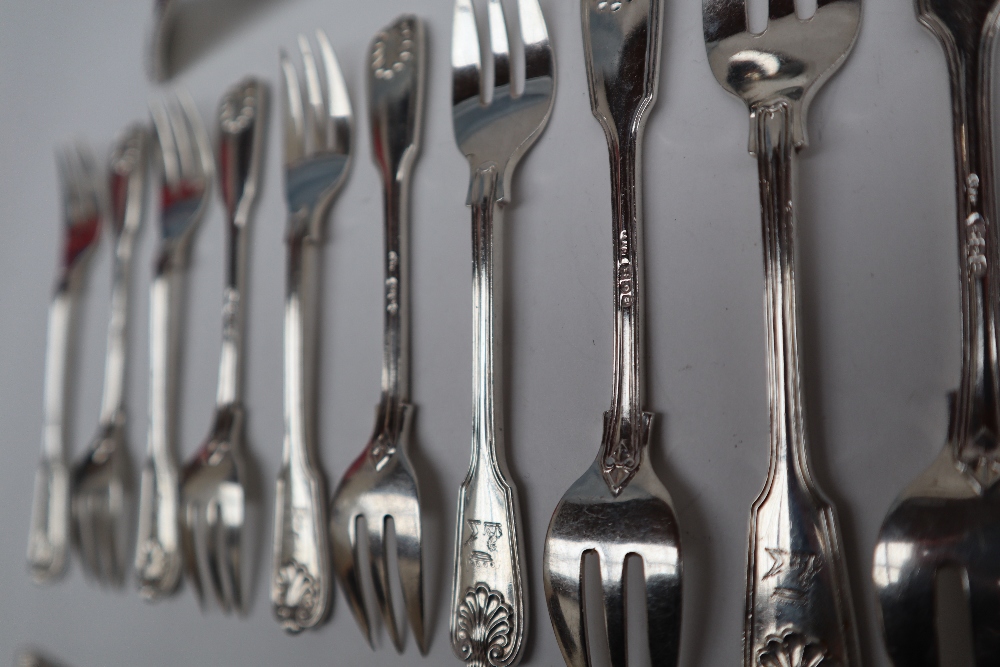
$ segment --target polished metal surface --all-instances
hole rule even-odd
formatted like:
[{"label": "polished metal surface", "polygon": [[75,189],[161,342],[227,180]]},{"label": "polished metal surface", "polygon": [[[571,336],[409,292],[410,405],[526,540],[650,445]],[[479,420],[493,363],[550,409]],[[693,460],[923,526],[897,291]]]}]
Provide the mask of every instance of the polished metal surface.
[{"label": "polished metal surface", "polygon": [[213,168],[210,145],[193,100],[186,94],[178,94],[172,101],[152,103],[151,112],[156,132],[160,166],[160,238],[154,261],[154,276],[150,294],[150,331],[149,420],[146,457],[141,474],[137,539],[134,564],[140,595],[150,602],[176,590],[181,575],[181,550],[179,528],[179,478],[176,443],[177,409],[177,371],[182,324],[184,283],[192,239],[205,210],[210,193]]},{"label": "polished metal surface", "polygon": [[348,93],[335,54],[324,32],[316,31],[320,64],[306,36],[299,36],[305,82],[305,100],[296,70],[284,50],[280,56],[283,86],[284,172],[288,215],[286,237],[287,250],[284,334],[284,436],[281,467],[276,484],[270,596],[275,617],[285,630],[292,633],[316,626],[326,617],[332,593],[325,479],[317,458],[316,427],[316,342],[318,319],[320,265],[323,229],[331,204],[345,182],[350,164],[353,117]]},{"label": "polished metal surface", "polygon": [[382,386],[372,437],[341,479],[330,508],[330,530],[335,570],[355,617],[373,648],[372,628],[363,593],[358,535],[367,536],[370,573],[378,611],[397,651],[403,651],[403,633],[397,625],[390,585],[388,531],[394,529],[400,581],[410,624],[421,653],[427,650],[424,622],[420,496],[416,475],[408,455],[413,408],[409,401],[409,309],[408,240],[410,175],[420,149],[426,62],[424,26],[417,17],[406,14],[377,34],[370,48],[367,75],[368,104],[374,162],[379,170],[383,188],[384,218],[384,320]]},{"label": "polished metal surface", "polygon": [[73,542],[80,555],[85,572],[99,582],[119,586],[124,583],[127,557],[131,546],[132,495],[134,491],[131,463],[126,440],[126,407],[125,382],[130,279],[134,241],[143,219],[148,176],[148,131],[143,125],[133,125],[120,138],[111,155],[109,174],[109,216],[113,257],[113,279],[103,394],[98,430],[89,447],[74,465],[71,478],[71,509]]},{"label": "polished metal surface", "polygon": [[504,206],[509,203],[512,176],[518,160],[530,149],[547,123],[555,95],[555,62],[543,15],[537,0],[517,0],[524,67],[524,91],[516,92],[511,76],[508,32],[500,0],[488,0],[490,62],[493,70],[493,90],[487,87],[472,0],[456,0],[452,40],[452,102],[453,128],[459,149],[469,162],[471,172],[467,203],[472,209],[473,278],[473,412],[472,457],[468,473],[459,491],[450,626],[452,648],[458,657],[469,665],[516,665],[521,658],[527,624],[526,583],[522,570],[523,549],[517,493],[507,469],[504,440],[502,361],[502,235]]},{"label": "polished metal surface", "polygon": [[[217,157],[219,188],[226,210],[225,279],[222,314],[222,339],[215,413],[208,437],[195,453],[182,467],[180,479],[180,513],[181,545],[185,571],[203,609],[206,601],[206,581],[220,607],[226,612],[242,612],[245,596],[243,585],[245,564],[243,539],[247,508],[245,481],[245,412],[242,397],[243,334],[246,304],[246,263],[250,217],[258,194],[268,115],[267,89],[264,83],[254,78],[245,78],[230,88],[222,97],[217,114]],[[207,168],[211,163],[211,153],[205,157]]]},{"label": "polished metal surface", "polygon": [[181,0],[154,0],[152,25],[148,36],[147,57],[147,74],[151,80],[161,83],[168,80],[172,74],[172,50],[174,33]]},{"label": "polished metal surface", "polygon": [[682,564],[679,529],[669,494],[647,461],[647,449],[654,414],[644,409],[642,198],[642,137],[645,121],[657,95],[663,14],[661,0],[634,0],[622,3],[581,0],[582,23],[591,107],[607,138],[611,171],[614,344],[611,408],[604,413],[604,427],[598,454],[590,468],[567,490],[555,509],[548,528],[543,559],[543,583],[552,626],[566,664],[575,667],[591,665],[583,560],[587,553],[595,554],[599,561],[610,662],[616,667],[628,665],[626,618],[626,558],[639,556],[645,577],[649,654],[652,665],[676,665],[680,641]]},{"label": "polished metal surface", "polygon": [[62,188],[63,216],[62,244],[56,284],[48,314],[44,388],[44,409],[41,456],[35,479],[27,558],[32,577],[36,583],[46,583],[60,577],[65,570],[70,531],[69,492],[69,472],[66,462],[65,408],[68,391],[68,360],[73,332],[74,310],[87,260],[99,235],[102,212],[100,177],[89,149],[80,143],[66,148],[56,154]]},{"label": "polished metal surface", "polygon": [[763,234],[770,427],[770,463],[764,488],[753,504],[750,520],[743,663],[745,667],[786,663],[860,665],[853,610],[835,511],[810,473],[803,399],[795,259],[797,152],[807,145],[806,114],[813,95],[843,62],[855,43],[861,16],[860,0],[820,0],[812,18],[799,20],[792,0],[770,0],[767,29],[759,35],[749,32],[744,0],[703,0],[703,24],[709,63],[720,85],[746,102],[751,116],[749,151],[757,157]]},{"label": "polished metal surface", "polygon": [[998,365],[997,328],[1000,239],[997,235],[992,114],[995,39],[1000,19],[1000,4],[995,0],[917,0],[918,19],[939,39],[946,55],[951,81],[963,336],[963,362],[959,389],[951,397],[951,415],[946,444],[937,460],[898,497],[884,521],[874,553],[873,574],[886,646],[891,660],[898,667],[939,665],[934,582],[940,568],[954,568],[960,570],[971,619],[971,636],[976,665],[994,665],[1000,662],[1000,534],[1000,496],[996,494],[1000,471],[1000,369]]}]

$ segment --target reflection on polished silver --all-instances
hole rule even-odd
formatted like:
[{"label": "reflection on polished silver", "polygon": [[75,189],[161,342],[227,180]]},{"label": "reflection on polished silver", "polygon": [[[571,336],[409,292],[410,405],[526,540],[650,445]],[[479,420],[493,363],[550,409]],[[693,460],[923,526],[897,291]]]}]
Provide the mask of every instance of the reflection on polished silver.
[{"label": "reflection on polished silver", "polygon": [[680,640],[682,567],[679,528],[668,492],[645,459],[654,414],[644,411],[642,199],[642,137],[645,121],[657,95],[663,12],[661,0],[634,0],[621,4],[581,0],[583,35],[592,112],[604,130],[609,150],[611,173],[614,340],[612,403],[604,415],[602,440],[594,463],[566,492],[555,509],[548,528],[543,559],[543,583],[552,626],[566,664],[572,667],[590,666],[583,560],[586,553],[596,554],[599,561],[611,665],[624,667],[628,661],[625,602],[626,557],[639,556],[645,577],[649,654],[652,665],[676,665]]},{"label": "reflection on polished silver", "polygon": [[283,83],[284,175],[288,216],[286,233],[287,267],[284,325],[284,437],[281,468],[276,482],[271,585],[271,599],[275,616],[284,629],[292,634],[315,626],[325,618],[332,594],[325,482],[317,460],[315,409],[317,312],[323,225],[333,200],[345,181],[349,169],[353,118],[349,97],[337,59],[324,32],[316,31],[321,69],[305,36],[299,36],[305,82],[305,105],[297,71],[283,50],[280,56]]},{"label": "reflection on polished silver", "polygon": [[181,574],[181,558],[179,534],[179,476],[176,455],[176,382],[183,305],[181,301],[190,245],[209,198],[212,167],[210,148],[196,108],[188,95],[179,93],[171,103],[152,103],[151,110],[158,142],[161,169],[160,198],[160,239],[154,262],[154,276],[150,294],[150,358],[149,421],[146,458],[141,475],[138,526],[134,565],[141,597],[151,601],[171,593],[176,589]]},{"label": "reflection on polished silver", "polygon": [[[267,89],[264,82],[247,77],[230,88],[222,97],[217,114],[217,157],[219,189],[226,211],[225,281],[222,314],[222,339],[215,413],[208,437],[181,471],[181,545],[187,575],[204,609],[206,578],[219,605],[227,612],[243,610],[244,594],[242,583],[244,576],[243,540],[246,515],[244,409],[242,397],[243,335],[246,304],[246,264],[250,217],[258,195],[268,115]],[[206,167],[211,164],[211,153],[205,156]]]},{"label": "reflection on polished silver", "polygon": [[450,627],[452,647],[459,659],[477,667],[515,665],[521,658],[526,628],[525,580],[522,574],[523,546],[516,489],[509,478],[504,447],[502,360],[502,237],[504,205],[510,202],[511,179],[517,162],[535,142],[548,121],[555,94],[555,62],[544,19],[537,0],[517,0],[525,70],[523,91],[515,91],[511,75],[507,28],[500,0],[488,1],[489,36],[494,86],[487,90],[472,0],[455,0],[452,52],[453,127],[460,151],[468,158],[471,172],[467,203],[472,209],[473,276],[473,424],[471,465],[459,493]]},{"label": "reflection on polished silver", "polygon": [[399,572],[408,616],[420,651],[426,652],[423,606],[419,488],[408,454],[413,407],[409,402],[409,319],[408,244],[410,175],[420,146],[426,53],[423,24],[415,16],[402,16],[376,36],[369,53],[368,102],[374,160],[383,184],[385,232],[384,329],[382,389],[371,439],[346,473],[332,499],[330,523],[334,567],[353,612],[369,643],[373,645],[372,628],[364,601],[359,570],[359,529],[366,527],[371,576],[379,612],[398,652],[403,650],[403,635],[397,625],[390,584],[388,544],[386,538],[390,524],[395,531]]},{"label": "reflection on polished silver", "polygon": [[804,21],[797,18],[793,0],[769,0],[769,22],[764,33],[754,34],[748,30],[745,0],[703,0],[703,24],[709,63],[721,86],[747,103],[751,117],[749,151],[757,157],[763,234],[770,427],[770,464],[764,488],[753,504],[750,523],[743,667],[790,663],[795,655],[801,664],[860,665],[853,610],[834,508],[822,493],[809,471],[803,399],[795,259],[797,152],[807,145],[806,115],[811,98],[844,61],[857,36],[861,11],[860,0],[819,0],[814,16]]},{"label": "reflection on polished silver", "polygon": [[997,327],[1000,254],[996,218],[992,113],[995,39],[1000,19],[1000,3],[995,0],[917,0],[918,20],[933,32],[945,49],[951,82],[963,327],[963,362],[959,389],[951,397],[951,416],[946,444],[937,460],[900,495],[885,518],[874,553],[873,575],[888,654],[896,667],[939,665],[935,615],[935,578],[940,567],[961,569],[972,623],[971,634],[976,666],[1000,663],[1000,533],[1000,503],[996,492],[1000,475],[1000,404]]},{"label": "reflection on polished silver", "polygon": [[130,539],[133,485],[126,436],[125,375],[126,370],[129,288],[134,240],[143,218],[148,170],[148,131],[144,126],[136,125],[128,129],[119,141],[111,155],[109,174],[110,207],[108,220],[112,234],[113,276],[110,323],[108,329],[104,386],[98,430],[88,449],[73,467],[71,485],[72,537],[83,563],[85,572],[100,582],[119,586],[123,584]]},{"label": "reflection on polished silver", "polygon": [[86,145],[79,144],[67,147],[58,153],[57,158],[62,190],[63,224],[57,282],[49,308],[44,381],[44,417],[40,460],[36,475],[27,553],[28,564],[35,583],[47,583],[62,575],[66,566],[69,531],[69,474],[66,462],[65,403],[67,396],[67,375],[75,307],[88,257],[99,235],[101,215],[100,179],[92,156]]}]

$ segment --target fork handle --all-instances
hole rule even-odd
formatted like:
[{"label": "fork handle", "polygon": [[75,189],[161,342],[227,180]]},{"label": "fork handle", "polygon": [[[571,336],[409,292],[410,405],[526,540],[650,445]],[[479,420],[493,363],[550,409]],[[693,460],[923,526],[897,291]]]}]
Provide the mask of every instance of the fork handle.
[{"label": "fork handle", "polygon": [[768,387],[770,414],[770,454],[768,476],[763,490],[753,505],[750,526],[746,620],[744,639],[744,667],[753,667],[770,655],[777,661],[784,646],[799,644],[805,655],[827,655],[836,665],[860,665],[852,608],[835,511],[815,483],[809,471],[801,379],[801,363],[795,269],[797,151],[793,140],[793,109],[785,100],[753,107],[759,178],[764,254],[766,333],[768,353]]},{"label": "fork handle", "polygon": [[245,296],[248,235],[247,225],[238,220],[235,213],[229,216],[227,227],[226,269],[225,285],[223,296],[222,321],[223,338],[220,359],[217,398],[217,406],[222,407],[239,404],[242,399],[242,386],[243,328],[245,305]]},{"label": "fork handle", "polygon": [[640,132],[632,132],[622,139],[608,132],[611,176],[613,235],[614,325],[613,386],[611,408],[605,413],[603,434],[599,456],[604,480],[613,494],[618,495],[628,484],[639,468],[649,435],[653,415],[643,411],[643,311],[641,298],[643,286],[642,255]]},{"label": "fork handle", "polygon": [[[998,283],[1000,279],[1000,234],[997,229],[992,132],[992,61],[995,29],[974,49],[965,45],[945,50],[949,57],[953,118],[963,325],[963,366],[953,421],[955,425],[954,442],[958,461],[974,483],[984,490],[992,486],[1000,477],[994,468],[997,457],[997,438],[1000,434],[1000,372],[998,368]],[[985,430],[994,434],[986,444],[977,436]]]},{"label": "fork handle", "polygon": [[64,410],[67,385],[67,370],[75,297],[69,280],[60,282],[49,308],[44,383],[44,417],[42,437],[42,459],[36,476],[28,545],[28,562],[36,582],[45,583],[61,575],[65,568],[69,527],[69,478],[66,464]]}]

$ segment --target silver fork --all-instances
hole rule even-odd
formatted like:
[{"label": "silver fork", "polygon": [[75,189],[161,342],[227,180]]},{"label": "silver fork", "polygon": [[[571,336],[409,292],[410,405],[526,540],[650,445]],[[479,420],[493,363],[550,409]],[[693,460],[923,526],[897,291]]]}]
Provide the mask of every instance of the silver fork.
[{"label": "silver fork", "polygon": [[963,327],[963,363],[959,389],[951,398],[951,417],[946,444],[937,460],[900,495],[888,512],[874,550],[873,574],[885,642],[891,661],[899,667],[939,665],[935,609],[935,578],[940,569],[948,567],[961,570],[971,618],[971,635],[976,665],[996,665],[1000,660],[1000,595],[996,586],[1000,573],[1000,505],[996,491],[1000,473],[1000,405],[997,336],[998,299],[997,284],[1000,259],[995,189],[992,104],[996,32],[1000,26],[1000,4],[995,0],[917,0],[918,20],[933,32],[945,49],[951,82]]},{"label": "silver fork", "polygon": [[241,612],[243,608],[243,540],[246,512],[244,430],[245,419],[242,398],[243,331],[246,302],[246,265],[249,223],[258,192],[267,117],[267,97],[265,84],[248,77],[234,85],[223,96],[217,113],[219,184],[227,215],[226,264],[222,314],[222,341],[215,412],[208,438],[183,467],[181,474],[181,542],[185,569],[203,608],[206,599],[204,579],[208,580],[215,598],[225,612]]},{"label": "silver fork", "polygon": [[47,583],[61,576],[65,570],[70,529],[69,508],[69,472],[66,464],[65,401],[67,397],[67,374],[75,306],[87,260],[99,235],[102,207],[98,174],[92,155],[86,146],[78,144],[63,149],[56,155],[62,188],[63,214],[62,246],[56,286],[49,308],[44,381],[44,416],[41,457],[35,479],[27,558],[32,577],[36,583]]},{"label": "silver fork", "polygon": [[508,33],[500,0],[488,0],[490,47],[494,78],[492,98],[487,104],[475,15],[471,0],[455,0],[452,53],[453,95],[453,123],[457,144],[470,163],[470,184],[466,203],[472,208],[473,277],[473,428],[471,466],[459,492],[450,627],[452,647],[458,657],[470,665],[514,665],[520,660],[526,628],[525,582],[520,567],[524,557],[516,490],[509,478],[503,439],[502,379],[502,282],[496,274],[502,267],[501,239],[504,205],[510,201],[511,178],[519,160],[535,142],[548,121],[555,94],[555,64],[544,18],[537,0],[518,0],[520,35],[524,51],[525,80],[523,93],[515,94],[511,79]]},{"label": "silver fork", "polygon": [[769,0],[769,22],[763,34],[749,32],[744,0],[703,0],[703,24],[709,63],[721,86],[747,103],[751,118],[749,150],[758,160],[764,255],[770,421],[770,463],[765,487],[753,504],[750,523],[743,665],[816,664],[860,665],[853,610],[835,511],[818,487],[809,469],[803,399],[795,266],[797,152],[807,145],[806,114],[813,96],[845,60],[856,39],[861,15],[861,0],[819,0],[814,16],[804,21],[797,18],[793,0]]},{"label": "silver fork", "polygon": [[129,288],[134,240],[143,220],[148,168],[147,150],[148,132],[143,125],[135,125],[125,131],[111,155],[109,182],[110,206],[110,228],[113,233],[112,248],[114,258],[111,315],[108,331],[104,387],[98,431],[89,448],[75,465],[72,474],[71,516],[73,541],[81,556],[85,571],[100,582],[119,586],[124,583],[131,513],[132,479],[126,436],[125,376],[127,355],[127,331]]},{"label": "silver fork", "polygon": [[588,552],[598,555],[611,664],[622,667],[627,664],[626,599],[627,557],[640,556],[645,577],[649,653],[653,665],[676,665],[680,640],[682,567],[679,529],[669,494],[645,459],[654,414],[643,410],[643,358],[641,156],[643,126],[656,98],[662,27],[661,0],[632,0],[622,3],[582,0],[581,4],[586,61],[592,111],[606,133],[611,162],[615,349],[611,409],[604,413],[604,428],[598,455],[586,473],[573,484],[557,505],[549,525],[543,560],[543,580],[552,625],[567,666],[591,665],[587,628],[583,558]]},{"label": "silver fork", "polygon": [[371,573],[376,601],[384,623],[398,652],[403,652],[403,635],[396,622],[391,592],[386,535],[390,518],[395,532],[400,577],[409,620],[421,652],[426,652],[423,612],[422,550],[419,487],[408,453],[413,406],[409,402],[409,358],[408,207],[411,170],[419,151],[422,120],[426,55],[423,23],[407,14],[379,33],[371,45],[368,73],[368,91],[374,161],[379,168],[384,190],[385,237],[384,328],[382,394],[371,439],[340,482],[331,504],[331,536],[335,568],[353,612],[370,645],[374,645],[358,572],[358,518],[366,519]]},{"label": "silver fork", "polygon": [[349,97],[336,56],[324,32],[316,31],[322,75],[307,37],[299,36],[305,79],[305,106],[297,72],[284,50],[280,56],[284,94],[284,167],[286,202],[288,206],[284,360],[284,436],[281,467],[276,484],[271,583],[271,599],[275,617],[286,631],[293,633],[318,625],[327,615],[332,589],[325,480],[318,463],[315,427],[315,350],[318,316],[319,262],[323,228],[331,203],[345,182],[350,164],[353,116]]},{"label": "silver fork", "polygon": [[141,478],[135,569],[141,597],[151,601],[174,592],[180,579],[181,559],[179,527],[179,477],[176,449],[176,385],[182,312],[183,285],[191,243],[209,198],[213,166],[208,138],[192,99],[182,92],[170,103],[157,102],[151,105],[162,170],[159,196],[161,204],[159,245],[154,262],[155,273],[150,294],[150,377],[147,452]]}]

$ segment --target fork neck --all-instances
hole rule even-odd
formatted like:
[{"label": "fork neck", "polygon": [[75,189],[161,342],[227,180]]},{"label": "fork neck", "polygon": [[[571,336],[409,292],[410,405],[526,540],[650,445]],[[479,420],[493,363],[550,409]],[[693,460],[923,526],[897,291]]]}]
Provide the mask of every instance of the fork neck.
[{"label": "fork neck", "polygon": [[793,138],[793,109],[785,100],[774,103],[757,105],[754,110],[764,253],[766,338],[768,353],[768,382],[771,456],[768,480],[772,484],[778,475],[789,474],[794,468],[802,479],[808,479],[804,409],[801,378],[801,357],[798,338],[799,322],[795,269],[796,253],[795,241],[796,209],[797,153]]},{"label": "fork neck", "polygon": [[217,406],[221,407],[242,403],[242,388],[241,377],[242,371],[243,325],[244,320],[247,247],[247,225],[235,211],[228,216],[227,226],[226,267],[222,314],[222,327],[223,337],[220,361]]},{"label": "fork neck", "polygon": [[652,415],[643,411],[643,311],[641,298],[643,288],[641,203],[641,162],[639,132],[631,132],[615,140],[608,134],[611,181],[613,230],[614,336],[612,407],[605,415],[600,459],[604,478],[613,494],[618,495],[638,471],[647,442]]},{"label": "fork neck", "polygon": [[496,280],[494,268],[502,265],[502,228],[503,210],[497,199],[500,175],[495,164],[476,168],[472,175],[468,200],[472,211],[473,278],[473,385],[474,395],[473,434],[474,468],[479,461],[505,465],[503,456],[498,456],[497,448],[502,446],[502,366],[500,337],[502,333],[502,280]]},{"label": "fork neck", "polygon": [[383,183],[384,205],[384,330],[382,375],[381,380],[382,404],[386,409],[387,420],[396,413],[398,406],[409,401],[409,345],[408,218],[409,182],[405,179],[390,177]]},{"label": "fork neck", "polygon": [[993,485],[1000,477],[997,461],[1000,456],[1000,383],[998,379],[997,284],[1000,279],[995,197],[991,122],[993,33],[976,49],[948,48],[953,113],[963,328],[963,367],[954,420],[954,443],[958,463],[981,492]]}]

